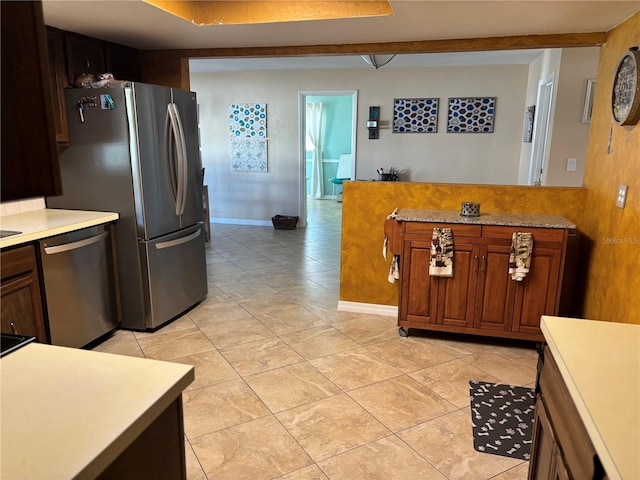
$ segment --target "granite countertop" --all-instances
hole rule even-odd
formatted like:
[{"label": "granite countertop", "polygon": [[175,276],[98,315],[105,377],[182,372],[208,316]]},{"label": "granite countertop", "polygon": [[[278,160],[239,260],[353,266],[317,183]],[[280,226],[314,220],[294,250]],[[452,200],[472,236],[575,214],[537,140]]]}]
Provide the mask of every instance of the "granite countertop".
[{"label": "granite countertop", "polygon": [[41,209],[28,212],[6,216],[0,218],[0,226],[1,230],[20,231],[20,234],[5,237],[0,239],[0,249],[32,242],[40,239],[102,224],[115,221],[119,218],[119,214],[112,212],[104,212],[56,209]]},{"label": "granite countertop", "polygon": [[182,392],[194,379],[194,368],[190,365],[34,343],[31,343],[0,359],[0,372],[2,377],[1,402],[1,458],[0,477],[8,479],[50,479],[95,478],[151,424]]},{"label": "granite countertop", "polygon": [[483,213],[478,217],[467,217],[461,216],[459,211],[443,210],[399,209],[395,220],[409,222],[456,223],[463,224],[492,225],[550,228],[575,229],[576,225],[560,215],[536,214],[502,213]]},{"label": "granite countertop", "polygon": [[541,327],[545,339],[596,451],[609,478],[614,479],[640,479],[640,461],[638,455],[640,451],[640,363],[640,325],[557,317],[542,316]]}]

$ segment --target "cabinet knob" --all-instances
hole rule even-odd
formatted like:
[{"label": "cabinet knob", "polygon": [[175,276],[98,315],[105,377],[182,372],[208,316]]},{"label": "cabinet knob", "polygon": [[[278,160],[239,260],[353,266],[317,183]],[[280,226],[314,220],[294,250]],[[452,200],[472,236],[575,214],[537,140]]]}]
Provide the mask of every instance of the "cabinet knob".
[{"label": "cabinet knob", "polygon": [[480,258],[476,255],[475,254],[473,261],[473,271],[477,273],[478,271],[478,258]]},{"label": "cabinet knob", "polygon": [[14,323],[15,322],[10,322],[10,324],[11,330],[13,334],[17,335],[18,333],[17,329]]},{"label": "cabinet knob", "polygon": [[481,257],[480,268],[481,272],[485,272],[486,268],[486,258],[484,255]]}]

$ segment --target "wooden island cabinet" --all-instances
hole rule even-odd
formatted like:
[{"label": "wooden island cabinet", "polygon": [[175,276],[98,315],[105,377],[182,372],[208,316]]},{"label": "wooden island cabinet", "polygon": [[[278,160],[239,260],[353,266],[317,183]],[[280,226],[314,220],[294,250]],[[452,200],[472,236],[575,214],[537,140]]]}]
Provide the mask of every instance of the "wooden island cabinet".
[{"label": "wooden island cabinet", "polygon": [[[490,214],[469,218],[461,217],[456,211],[400,210],[396,219],[388,220],[385,227],[391,251],[400,256],[400,292],[398,322],[401,335],[408,334],[407,328],[465,333],[539,341],[543,340],[539,325],[541,314],[557,315],[568,232],[574,225],[562,217],[545,215]],[[429,276],[430,250],[434,228],[451,228],[454,242],[453,266],[454,272],[452,277]],[[522,281],[513,281],[507,272],[513,232],[529,232],[533,234],[533,249],[530,271]]]}]

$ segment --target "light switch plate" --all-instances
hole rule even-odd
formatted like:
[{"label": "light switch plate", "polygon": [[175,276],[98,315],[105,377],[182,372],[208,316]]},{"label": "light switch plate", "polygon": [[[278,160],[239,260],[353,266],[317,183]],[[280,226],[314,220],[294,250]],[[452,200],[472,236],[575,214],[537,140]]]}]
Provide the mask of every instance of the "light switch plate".
[{"label": "light switch plate", "polygon": [[567,163],[566,170],[569,171],[576,171],[577,165],[577,159],[575,158],[569,158],[567,159]]},{"label": "light switch plate", "polygon": [[626,202],[628,188],[628,185],[624,184],[620,184],[618,190],[616,205],[617,206],[624,209]]}]

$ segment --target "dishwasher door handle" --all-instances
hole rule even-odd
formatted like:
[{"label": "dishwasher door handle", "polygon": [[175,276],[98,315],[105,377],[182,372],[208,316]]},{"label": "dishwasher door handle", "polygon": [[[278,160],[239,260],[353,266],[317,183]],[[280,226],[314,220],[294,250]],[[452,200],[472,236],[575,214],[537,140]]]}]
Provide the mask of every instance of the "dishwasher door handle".
[{"label": "dishwasher door handle", "polygon": [[45,242],[45,246],[44,250],[46,254],[56,254],[78,249],[98,242],[102,240],[108,236],[110,232],[106,231],[99,234],[85,239],[65,244],[54,246],[47,247]]}]

